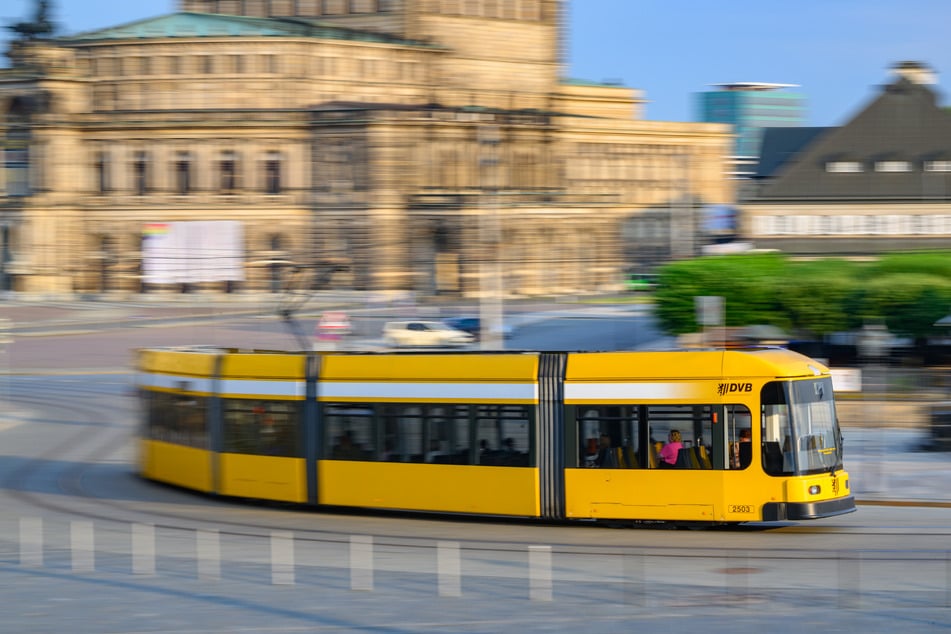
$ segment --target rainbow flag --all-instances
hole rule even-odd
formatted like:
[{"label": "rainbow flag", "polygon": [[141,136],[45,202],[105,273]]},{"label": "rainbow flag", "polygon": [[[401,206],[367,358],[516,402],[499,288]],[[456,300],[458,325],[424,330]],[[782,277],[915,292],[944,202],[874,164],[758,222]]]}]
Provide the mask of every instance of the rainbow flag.
[{"label": "rainbow flag", "polygon": [[169,231],[169,223],[146,223],[143,229],[143,235],[146,237],[152,236],[167,235]]}]

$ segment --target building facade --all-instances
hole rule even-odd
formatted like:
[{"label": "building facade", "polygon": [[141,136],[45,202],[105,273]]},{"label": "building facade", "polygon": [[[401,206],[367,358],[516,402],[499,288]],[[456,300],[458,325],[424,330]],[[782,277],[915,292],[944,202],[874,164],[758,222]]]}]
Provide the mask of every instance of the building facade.
[{"label": "building facade", "polygon": [[[665,207],[686,194],[705,205],[729,202],[733,194],[723,172],[731,143],[730,130],[722,125],[641,120],[642,96],[633,89],[563,80],[561,52],[563,2],[555,0],[182,0],[178,13],[68,37],[16,40],[10,50],[11,68],[0,71],[0,123],[5,159],[0,200],[0,287],[25,292],[107,292],[180,287],[277,291],[290,266],[336,269],[330,284],[338,288],[479,294],[486,291],[486,261],[495,262],[504,294],[530,294],[595,291],[616,287],[638,252],[625,229],[647,209]],[[236,223],[241,262],[233,279],[189,277],[188,271],[214,265],[223,247],[199,226],[194,240],[156,250],[155,228],[198,221]],[[156,276],[156,257],[177,259],[180,277]]]}]

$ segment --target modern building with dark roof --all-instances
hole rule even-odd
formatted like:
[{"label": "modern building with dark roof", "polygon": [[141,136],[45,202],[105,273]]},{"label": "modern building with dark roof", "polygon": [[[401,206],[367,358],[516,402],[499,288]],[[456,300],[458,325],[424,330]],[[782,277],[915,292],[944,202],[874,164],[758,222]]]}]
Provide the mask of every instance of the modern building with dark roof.
[{"label": "modern building with dark roof", "polygon": [[740,201],[743,220],[742,233],[760,248],[773,248],[799,255],[868,255],[897,250],[951,248],[951,114],[939,105],[933,71],[922,63],[904,62],[893,67],[894,77],[877,96],[845,125],[826,129],[770,130],[765,134],[755,190]]}]

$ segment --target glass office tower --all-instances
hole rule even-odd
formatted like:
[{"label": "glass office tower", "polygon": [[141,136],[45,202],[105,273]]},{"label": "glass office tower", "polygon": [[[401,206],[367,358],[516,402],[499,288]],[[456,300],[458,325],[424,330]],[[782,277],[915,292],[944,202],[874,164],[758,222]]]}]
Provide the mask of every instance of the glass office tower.
[{"label": "glass office tower", "polygon": [[755,169],[759,154],[763,127],[800,127],[805,125],[805,108],[803,95],[789,90],[798,86],[789,84],[742,82],[725,84],[713,84],[716,90],[697,93],[697,120],[710,123],[726,123],[732,125],[736,136],[733,156],[734,174],[737,178],[749,177]]}]

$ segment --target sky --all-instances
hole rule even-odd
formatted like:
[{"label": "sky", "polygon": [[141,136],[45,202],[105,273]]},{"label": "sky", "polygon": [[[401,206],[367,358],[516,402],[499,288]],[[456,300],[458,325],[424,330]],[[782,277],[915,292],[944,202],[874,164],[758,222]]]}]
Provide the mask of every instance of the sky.
[{"label": "sky", "polygon": [[[741,0],[570,0],[568,6],[567,66],[563,75],[574,79],[617,82],[640,91],[647,101],[644,117],[655,121],[696,121],[695,94],[710,89],[710,83],[755,82],[797,84],[794,90],[806,98],[806,125],[821,126],[843,125],[875,96],[878,86],[889,81],[891,65],[901,61],[923,61],[938,73],[940,104],[949,104],[943,85],[951,86],[951,48],[947,33],[951,18],[951,3],[946,0],[775,0],[763,2]],[[102,28],[175,11],[177,0],[52,0],[53,17],[63,35]],[[0,4],[0,22],[3,26],[32,17],[36,0],[3,0]],[[1,36],[5,50],[8,31],[4,28]]]}]

